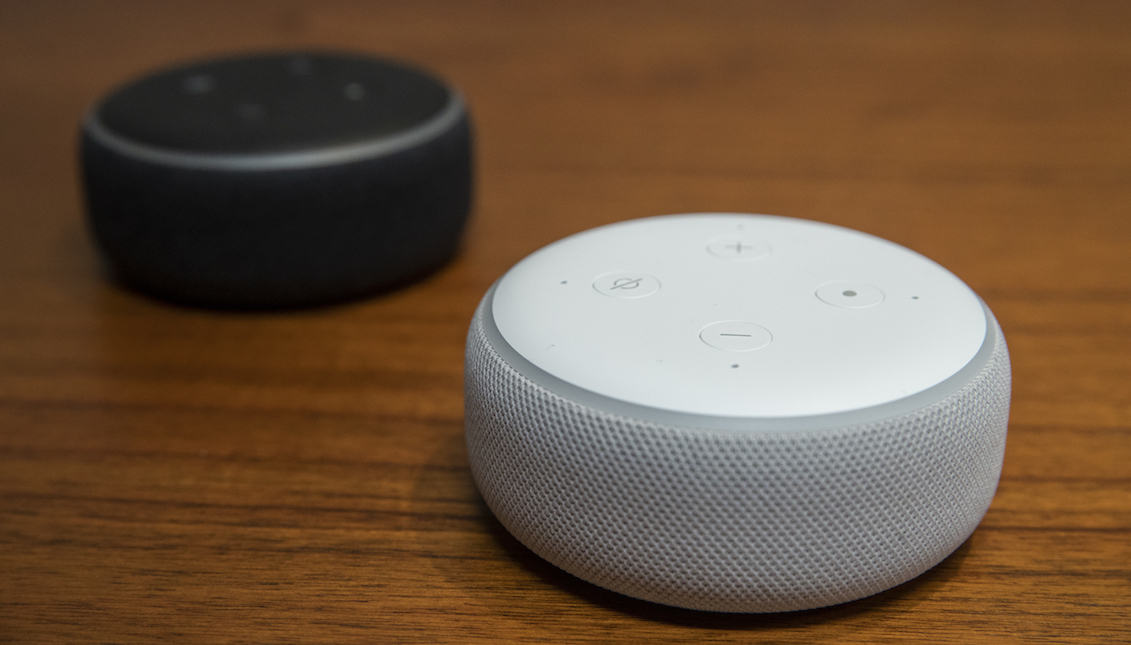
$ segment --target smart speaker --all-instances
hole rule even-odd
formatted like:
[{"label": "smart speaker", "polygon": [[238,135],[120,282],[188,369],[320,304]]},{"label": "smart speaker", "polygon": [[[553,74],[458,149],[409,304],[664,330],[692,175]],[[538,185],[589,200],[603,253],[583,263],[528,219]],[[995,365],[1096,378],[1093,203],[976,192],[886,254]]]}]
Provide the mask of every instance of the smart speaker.
[{"label": "smart speaker", "polygon": [[466,354],[466,439],[472,473],[485,501],[504,526],[535,553],[583,580],[636,598],[692,609],[728,612],[779,612],[820,607],[863,598],[908,581],[941,562],[970,536],[990,505],[1002,467],[1010,398],[1010,361],[1002,331],[989,309],[960,279],[930,260],[896,244],[860,232],[816,222],[764,215],[702,214],[648,218],[604,226],[560,240],[523,259],[492,286],[471,321]]},{"label": "smart speaker", "polygon": [[81,134],[81,159],[91,230],[111,269],[124,283],[155,296],[196,305],[242,308],[306,306],[361,296],[417,278],[439,266],[454,253],[469,212],[472,182],[471,128],[460,93],[431,75],[396,62],[367,56],[311,52],[246,55],[192,63],[156,72],[114,91],[88,113]]}]

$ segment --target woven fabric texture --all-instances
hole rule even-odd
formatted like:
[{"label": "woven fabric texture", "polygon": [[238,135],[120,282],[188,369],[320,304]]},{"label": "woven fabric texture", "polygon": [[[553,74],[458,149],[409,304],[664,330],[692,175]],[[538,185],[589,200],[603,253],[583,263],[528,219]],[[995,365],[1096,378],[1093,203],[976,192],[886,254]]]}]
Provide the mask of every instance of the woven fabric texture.
[{"label": "woven fabric texture", "polygon": [[933,405],[882,421],[834,429],[792,432],[734,432],[670,426],[614,414],[572,401],[529,380],[499,356],[485,336],[482,303],[469,330],[466,358],[466,439],[473,476],[489,507],[512,534],[538,555],[577,577],[628,596],[685,608],[730,612],[779,612],[821,607],[866,597],[910,580],[942,561],[971,535],[990,505],[1002,467],[1010,399],[1010,361],[999,325],[993,324],[998,344],[988,363],[967,386]]}]

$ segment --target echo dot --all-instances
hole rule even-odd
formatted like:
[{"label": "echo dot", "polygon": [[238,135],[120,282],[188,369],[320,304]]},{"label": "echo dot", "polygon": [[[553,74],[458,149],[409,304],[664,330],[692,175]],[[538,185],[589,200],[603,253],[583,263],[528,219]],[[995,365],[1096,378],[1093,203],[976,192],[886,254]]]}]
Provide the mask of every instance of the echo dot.
[{"label": "echo dot", "polygon": [[325,53],[276,53],[210,60],[159,71],[117,89],[90,110],[81,130],[81,159],[90,227],[111,271],[127,285],[162,298],[203,306],[262,308],[307,306],[367,295],[427,274],[453,255],[468,216],[472,184],[472,139],[468,113],[459,93],[432,75],[385,59]]},{"label": "echo dot", "polygon": [[472,473],[483,498],[502,524],[532,551],[573,575],[616,592],[666,605],[722,612],[778,612],[821,607],[863,598],[908,581],[941,562],[971,535],[990,505],[1001,472],[1010,402],[1010,361],[1002,331],[986,304],[957,277],[929,259],[894,243],[838,226],[775,216],[732,214],[660,216],[609,225],[561,239],[523,259],[492,286],[474,314],[468,335],[465,374],[466,439]]}]

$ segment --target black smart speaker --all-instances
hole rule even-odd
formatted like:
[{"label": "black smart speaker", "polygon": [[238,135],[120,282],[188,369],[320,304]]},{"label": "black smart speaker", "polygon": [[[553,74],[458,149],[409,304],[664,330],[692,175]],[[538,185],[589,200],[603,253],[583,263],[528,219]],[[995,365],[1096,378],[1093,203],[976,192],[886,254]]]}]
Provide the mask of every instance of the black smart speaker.
[{"label": "black smart speaker", "polygon": [[157,72],[118,89],[90,110],[81,131],[81,162],[91,229],[113,273],[124,283],[146,293],[182,303],[219,308],[286,308],[323,304],[371,294],[418,278],[453,256],[470,210],[472,186],[472,135],[467,109],[459,93],[433,76],[388,60],[328,53],[274,53],[204,61]]}]

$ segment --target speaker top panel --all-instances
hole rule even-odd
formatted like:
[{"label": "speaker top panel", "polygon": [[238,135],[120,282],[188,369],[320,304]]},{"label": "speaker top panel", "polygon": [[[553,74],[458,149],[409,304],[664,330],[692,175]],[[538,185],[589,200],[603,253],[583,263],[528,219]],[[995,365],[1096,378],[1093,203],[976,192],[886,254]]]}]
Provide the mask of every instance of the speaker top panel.
[{"label": "speaker top panel", "polygon": [[272,53],[199,62],[155,73],[118,89],[88,115],[86,127],[97,139],[127,154],[143,157],[165,154],[163,161],[176,165],[176,154],[187,160],[185,165],[208,166],[210,159],[271,159],[316,151],[379,146],[413,133],[424,138],[453,121],[462,110],[462,101],[446,84],[424,72],[387,60],[357,56],[313,53]]},{"label": "speaker top panel", "polygon": [[713,416],[772,418],[834,414],[890,403],[939,385],[971,362],[987,340],[988,320],[980,299],[956,276],[932,261],[901,246],[864,233],[817,222],[765,215],[700,214],[653,217],[605,226],[565,238],[528,256],[501,278],[494,291],[491,312],[502,339],[527,361],[558,379],[606,397],[663,410]]}]

